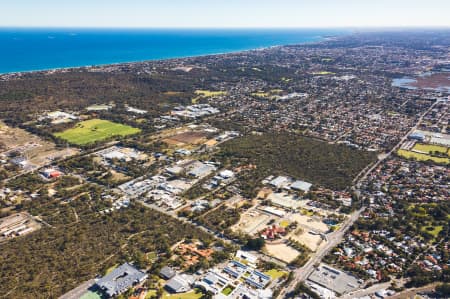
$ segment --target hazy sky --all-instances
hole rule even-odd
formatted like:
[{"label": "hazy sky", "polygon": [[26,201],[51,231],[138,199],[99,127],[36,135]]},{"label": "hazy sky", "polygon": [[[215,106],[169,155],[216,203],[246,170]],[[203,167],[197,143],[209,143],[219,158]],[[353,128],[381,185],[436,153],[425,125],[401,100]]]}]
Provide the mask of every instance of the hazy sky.
[{"label": "hazy sky", "polygon": [[450,26],[450,0],[0,0],[0,26],[79,27],[311,27],[414,26]]}]

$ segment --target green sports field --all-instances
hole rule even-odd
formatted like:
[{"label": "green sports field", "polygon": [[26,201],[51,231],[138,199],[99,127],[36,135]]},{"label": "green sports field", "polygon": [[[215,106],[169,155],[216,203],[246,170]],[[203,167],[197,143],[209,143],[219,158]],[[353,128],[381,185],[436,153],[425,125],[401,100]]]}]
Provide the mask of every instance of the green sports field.
[{"label": "green sports field", "polygon": [[447,154],[450,158],[450,152],[448,148],[444,146],[435,145],[429,144],[424,144],[416,143],[413,148],[414,150],[422,152],[426,154],[437,152],[444,154]]},{"label": "green sports field", "polygon": [[419,161],[426,161],[430,160],[436,163],[445,164],[449,164],[450,162],[450,158],[436,157],[426,154],[418,153],[402,149],[401,149],[397,151],[397,154],[402,157],[409,159],[413,158]]},{"label": "green sports field", "polygon": [[75,125],[75,127],[61,132],[53,134],[59,138],[63,139],[73,144],[80,145],[84,145],[107,139],[111,137],[118,136],[125,136],[135,134],[140,132],[140,129],[129,126],[116,123],[107,120],[95,119],[84,121]]}]

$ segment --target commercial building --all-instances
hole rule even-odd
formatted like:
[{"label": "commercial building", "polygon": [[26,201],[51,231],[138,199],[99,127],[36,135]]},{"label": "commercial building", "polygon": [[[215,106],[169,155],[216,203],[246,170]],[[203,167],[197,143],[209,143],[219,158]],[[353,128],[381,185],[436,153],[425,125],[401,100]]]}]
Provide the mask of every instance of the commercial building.
[{"label": "commercial building", "polygon": [[408,139],[413,140],[424,141],[425,137],[426,136],[422,133],[418,132],[415,132],[411,134],[408,137]]},{"label": "commercial building", "polygon": [[137,269],[133,266],[127,263],[125,263],[114,270],[97,281],[96,284],[108,297],[116,296],[126,291],[135,285],[144,281],[148,276],[147,274]]},{"label": "commercial building", "polygon": [[279,176],[269,182],[270,185],[276,188],[281,188],[289,184],[290,180],[288,177],[283,176]]},{"label": "commercial building", "polygon": [[41,171],[41,172],[44,177],[48,179],[56,178],[62,175],[62,174],[63,173],[58,170],[52,168],[48,168]]},{"label": "commercial building", "polygon": [[217,169],[214,165],[204,163],[199,161],[195,161],[189,168],[188,175],[197,178],[201,178],[206,176],[210,174]]},{"label": "commercial building", "polygon": [[165,279],[169,279],[173,278],[176,274],[176,272],[171,268],[167,266],[164,266],[160,271],[160,276]]},{"label": "commercial building", "polygon": [[327,265],[322,264],[314,270],[308,278],[308,281],[312,282],[328,289],[341,295],[352,291],[359,287],[359,283],[357,278],[342,271],[331,267]]},{"label": "commercial building", "polygon": [[312,184],[304,181],[299,180],[297,181],[296,181],[290,185],[290,188],[294,190],[301,191],[305,192],[305,193],[309,192],[310,188],[311,188]]},{"label": "commercial building", "polygon": [[176,275],[173,277],[168,281],[167,282],[165,286],[166,290],[173,293],[182,293],[187,292],[191,290],[191,286],[193,283],[193,279],[187,275],[185,274],[181,274],[183,275]]}]

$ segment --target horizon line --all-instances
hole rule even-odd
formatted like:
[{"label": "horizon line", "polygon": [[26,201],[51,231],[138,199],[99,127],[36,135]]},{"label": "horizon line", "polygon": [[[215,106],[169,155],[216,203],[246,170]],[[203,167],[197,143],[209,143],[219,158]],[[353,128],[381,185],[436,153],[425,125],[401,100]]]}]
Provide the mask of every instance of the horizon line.
[{"label": "horizon line", "polygon": [[308,26],[264,27],[206,27],[202,26],[184,27],[144,26],[140,27],[136,26],[53,26],[20,26],[0,25],[0,29],[119,29],[152,30],[158,29],[161,30],[230,30],[254,30],[258,29],[265,30],[285,30],[292,29],[290,30],[309,29],[344,29],[351,30],[382,29],[386,30],[407,29],[450,29],[450,25],[434,26],[436,25],[418,25],[392,26],[388,25],[372,26],[366,25],[368,26]]}]

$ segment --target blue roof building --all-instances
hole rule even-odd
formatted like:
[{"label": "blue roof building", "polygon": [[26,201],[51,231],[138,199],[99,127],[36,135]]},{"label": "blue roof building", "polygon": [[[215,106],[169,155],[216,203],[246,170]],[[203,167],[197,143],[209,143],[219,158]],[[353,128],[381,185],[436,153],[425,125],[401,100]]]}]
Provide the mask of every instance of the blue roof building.
[{"label": "blue roof building", "polygon": [[148,276],[147,274],[137,269],[133,266],[127,263],[126,263],[114,269],[111,273],[106,275],[97,281],[96,284],[108,297],[116,296],[126,291],[135,285],[145,280]]}]

